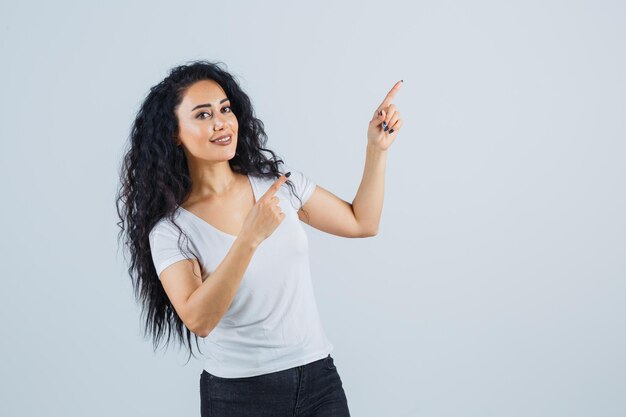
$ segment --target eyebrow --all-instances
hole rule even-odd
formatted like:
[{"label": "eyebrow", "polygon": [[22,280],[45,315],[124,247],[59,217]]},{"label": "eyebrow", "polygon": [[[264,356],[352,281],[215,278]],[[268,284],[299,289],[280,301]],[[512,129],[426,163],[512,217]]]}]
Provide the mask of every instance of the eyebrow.
[{"label": "eyebrow", "polygon": [[[205,103],[207,104],[200,104],[194,107],[191,111],[193,111],[199,108],[206,107],[211,107],[211,104],[209,103]],[[224,102],[229,100],[229,98],[224,98],[219,102],[220,104]]]}]

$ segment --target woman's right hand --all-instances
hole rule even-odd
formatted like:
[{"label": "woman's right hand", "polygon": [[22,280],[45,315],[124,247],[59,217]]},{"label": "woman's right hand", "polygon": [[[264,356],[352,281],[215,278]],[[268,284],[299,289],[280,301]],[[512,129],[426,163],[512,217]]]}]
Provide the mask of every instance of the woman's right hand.
[{"label": "woman's right hand", "polygon": [[264,240],[269,237],[283,220],[285,216],[279,205],[279,198],[274,195],[287,180],[287,175],[283,174],[271,185],[264,195],[259,198],[248,214],[245,220],[239,235],[241,238],[250,242],[256,247]]}]

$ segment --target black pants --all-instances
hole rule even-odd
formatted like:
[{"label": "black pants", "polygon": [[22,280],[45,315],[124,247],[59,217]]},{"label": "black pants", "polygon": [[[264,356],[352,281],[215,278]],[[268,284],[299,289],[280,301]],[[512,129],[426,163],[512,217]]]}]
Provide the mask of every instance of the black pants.
[{"label": "black pants", "polygon": [[347,401],[339,374],[332,358],[329,354],[327,357],[305,365],[258,376],[237,378],[223,378],[210,374],[204,369],[200,377],[201,417],[208,417],[346,417],[350,417]]}]

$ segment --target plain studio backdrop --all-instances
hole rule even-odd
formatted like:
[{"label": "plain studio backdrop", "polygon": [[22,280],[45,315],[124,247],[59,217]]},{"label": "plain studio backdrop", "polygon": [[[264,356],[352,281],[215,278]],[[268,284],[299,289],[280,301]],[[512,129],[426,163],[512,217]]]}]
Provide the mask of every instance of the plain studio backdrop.
[{"label": "plain studio backdrop", "polygon": [[626,92],[626,6],[620,1],[216,2],[144,2],[2,2],[0,8],[1,106],[2,248],[0,407],[1,416],[199,416],[199,378],[203,363],[175,345],[153,352],[151,340],[144,338],[122,248],[118,248],[115,202],[121,159],[127,147],[131,122],[150,87],[164,78],[171,67],[198,59],[221,61],[240,80],[269,136],[268,146],[323,187],[351,203],[363,175],[367,125],[375,109],[397,80],[405,80],[394,101],[405,123],[388,153],[384,205],[379,235],[366,239],[342,239],[304,225],[310,241],[312,277],[319,308],[353,416],[495,417],[626,416]]}]

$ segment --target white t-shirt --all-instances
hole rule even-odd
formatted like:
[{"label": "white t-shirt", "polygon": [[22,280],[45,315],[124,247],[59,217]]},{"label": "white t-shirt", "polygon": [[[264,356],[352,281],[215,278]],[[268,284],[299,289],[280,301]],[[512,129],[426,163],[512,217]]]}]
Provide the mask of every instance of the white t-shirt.
[{"label": "white t-shirt", "polygon": [[[258,246],[244,274],[231,306],[216,326],[204,340],[205,370],[211,374],[225,378],[256,376],[296,367],[325,357],[335,349],[326,336],[318,312],[311,279],[307,236],[297,213],[301,206],[297,198],[291,195],[288,184],[283,184],[276,194],[285,217],[272,234]],[[181,236],[181,245],[186,252],[181,252],[177,245],[179,234],[177,228],[163,217],[151,231],[149,237],[153,261],[158,275],[171,264],[187,258],[196,258],[206,271],[203,280],[211,279],[210,275],[225,257],[236,237],[220,230],[180,206],[175,213],[176,222],[189,237],[189,242]],[[283,172],[291,171],[290,179],[303,204],[312,196],[316,184],[300,172],[283,163]],[[249,175],[256,202],[275,180]]]}]

